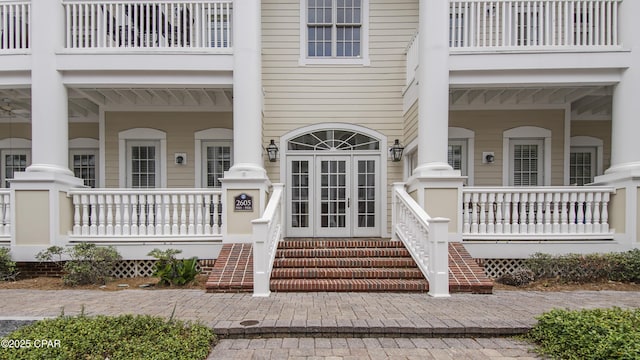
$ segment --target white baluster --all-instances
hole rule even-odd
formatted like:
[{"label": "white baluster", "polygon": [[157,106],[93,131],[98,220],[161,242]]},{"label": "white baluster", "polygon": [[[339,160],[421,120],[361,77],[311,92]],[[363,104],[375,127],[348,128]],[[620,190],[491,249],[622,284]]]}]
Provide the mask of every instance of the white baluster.
[{"label": "white baluster", "polygon": [[504,210],[504,226],[503,231],[505,234],[509,234],[513,232],[512,227],[513,219],[511,215],[512,215],[512,206],[513,208],[512,199],[512,193],[508,192],[504,194],[505,199],[504,202],[505,205]]},{"label": "white baluster", "polygon": [[576,213],[577,209],[577,193],[573,192],[569,194],[570,203],[569,201],[569,232],[572,233],[576,233],[577,229],[576,218],[577,218]]},{"label": "white baluster", "polygon": [[470,223],[470,216],[469,211],[470,213],[469,205],[471,194],[468,192],[464,192],[463,195],[463,233],[469,233],[471,224]]},{"label": "white baluster", "polygon": [[501,192],[496,195],[496,225],[495,232],[498,234],[502,234],[504,230],[504,222],[505,222],[503,209],[504,209],[505,204],[504,199],[504,193]]},{"label": "white baluster", "polygon": [[98,214],[98,235],[105,235],[105,229],[106,231],[105,223],[106,219],[105,198],[103,194],[99,194],[98,197],[98,205],[99,209]]},{"label": "white baluster", "polygon": [[196,196],[195,194],[195,198],[196,206],[195,204],[196,214],[196,228],[195,230],[197,235],[202,235],[203,233],[203,196],[207,196],[202,194],[197,194]]},{"label": "white baluster", "polygon": [[171,233],[171,225],[170,208],[171,200],[170,202],[171,196],[167,194],[162,196],[163,198],[164,215],[163,216],[163,234],[166,235],[170,235]]},{"label": "white baluster", "polygon": [[138,233],[140,235],[147,235],[147,212],[148,214],[147,206],[146,195],[140,195],[138,198],[139,205],[138,208],[139,208],[138,213],[139,218]]},{"label": "white baluster", "polygon": [[[81,235],[81,227],[80,223],[81,219],[81,196],[75,193],[72,198],[73,200],[74,212],[74,216],[73,235]],[[0,224],[1,234],[5,234],[4,231],[5,207],[4,201],[0,202]],[[5,200],[3,194],[0,200]],[[87,234],[88,232],[88,225],[87,227]]]},{"label": "white baluster", "polygon": [[477,193],[473,193],[472,196],[472,203],[471,208],[472,206],[471,222],[472,220],[471,229],[471,233],[476,234],[478,233],[478,214],[479,208],[478,204],[479,194]]},{"label": "white baluster", "polygon": [[105,197],[107,209],[106,216],[106,235],[113,235],[113,230],[114,226],[113,219],[113,202],[112,195],[108,194]]},{"label": "white baluster", "polygon": [[606,192],[602,194],[602,201],[601,222],[601,232],[604,233],[608,233],[609,231],[608,216],[608,205],[610,198],[610,193]]},{"label": "white baluster", "polygon": [[586,195],[585,211],[584,218],[585,227],[584,231],[589,234],[593,232],[593,227],[592,220],[593,222],[592,212],[593,198],[593,194],[594,193],[590,192],[584,195]]},{"label": "white baluster", "polygon": [[486,210],[487,194],[485,193],[481,193],[480,196],[480,206],[479,215],[480,219],[479,228],[479,233],[484,234],[485,234],[487,229],[486,218]]},{"label": "white baluster", "polygon": [[181,195],[179,196],[180,202],[180,234],[186,234],[187,232],[187,200],[185,195]]},{"label": "white baluster", "polygon": [[520,214],[520,203],[521,199],[520,194],[516,192],[512,194],[512,230],[511,228],[512,233],[516,234],[520,233],[520,223],[526,223],[526,220],[522,218],[524,215],[524,213]]},{"label": "white baluster", "polygon": [[89,230],[89,235],[93,236],[97,235],[98,231],[98,223],[97,219],[99,206],[98,205],[98,197],[92,193],[89,197],[89,215],[90,219]]},{"label": "white baluster", "polygon": [[163,235],[163,227],[164,223],[163,214],[164,205],[162,201],[163,197],[164,196],[160,194],[156,194],[155,197],[155,208],[156,212],[155,219],[155,234],[158,235]]},{"label": "white baluster", "polygon": [[178,208],[179,205],[178,200],[178,195],[172,195],[172,203],[173,207],[172,220],[172,230],[170,234],[175,235],[179,234],[179,228],[178,221],[179,223]]},{"label": "white baluster", "polygon": [[551,204],[553,200],[553,194],[551,193],[546,193],[545,196],[545,208],[544,219],[545,221],[544,228],[543,232],[548,234],[552,232],[553,231],[553,227],[551,222],[552,214],[551,208]]},{"label": "white baluster", "polygon": [[528,221],[527,212],[527,204],[528,198],[527,193],[521,193],[520,196],[520,215],[519,213],[520,219],[520,223],[519,232],[523,234],[527,234],[527,219]]},{"label": "white baluster", "polygon": [[89,235],[89,196],[85,194],[84,194],[80,196],[82,205],[82,218],[81,216],[82,222],[81,233],[84,237]]},{"label": "white baluster", "polygon": [[596,192],[594,196],[593,213],[593,232],[597,234],[601,233],[602,230],[601,225],[601,215],[600,210],[602,198],[602,193],[600,192]]},{"label": "white baluster", "polygon": [[495,193],[491,192],[493,193],[488,194],[488,201],[487,208],[488,212],[487,227],[487,232],[490,233],[495,233],[495,217],[494,213],[495,209]]},{"label": "white baluster", "polygon": [[122,197],[123,217],[123,221],[122,234],[125,235],[129,235],[131,234],[131,230],[130,205],[130,195],[125,193]]},{"label": "white baluster", "polygon": [[528,201],[527,224],[527,233],[531,234],[535,233],[536,225],[536,220],[535,207],[537,198],[537,194],[535,193],[531,193],[529,194],[528,195]]},{"label": "white baluster", "polygon": [[569,226],[568,222],[569,212],[571,211],[570,207],[569,198],[569,194],[565,192],[564,191],[561,195],[562,200],[561,207],[561,218],[560,231],[563,235],[569,233]]},{"label": "white baluster", "polygon": [[138,199],[138,195],[134,194],[132,194],[130,198],[131,206],[131,235],[138,235],[139,233],[139,218],[138,214],[139,210]]},{"label": "white baluster", "polygon": [[155,210],[154,199],[155,199],[154,195],[150,194],[148,196],[147,194],[148,218],[147,235],[155,235]]},{"label": "white baluster", "polygon": [[188,234],[192,235],[193,234],[195,233],[195,219],[194,204],[195,206],[194,196],[191,194],[187,196],[188,206],[189,206],[188,221]]},{"label": "white baluster", "polygon": [[552,232],[555,233],[559,233],[560,231],[560,219],[562,207],[561,206],[561,201],[562,197],[560,193],[556,192],[557,193],[553,193],[553,217]]},{"label": "white baluster", "polygon": [[114,234],[118,236],[118,235],[122,235],[122,217],[121,206],[122,208],[121,201],[121,195],[119,194],[115,194],[113,199],[115,210],[115,221]]},{"label": "white baluster", "polygon": [[[204,234],[211,234],[212,228],[210,223],[211,209],[211,200],[212,196],[208,194],[205,194],[204,199]],[[215,200],[215,195],[213,195],[213,196]]]},{"label": "white baluster", "polygon": [[[537,202],[536,203],[537,207],[536,211],[536,225],[535,232],[539,234],[544,232],[544,228],[545,224],[544,223],[545,219],[544,218],[544,213],[543,209],[545,204],[545,194],[543,193],[538,193],[536,198]],[[548,211],[546,214],[548,215]]]}]

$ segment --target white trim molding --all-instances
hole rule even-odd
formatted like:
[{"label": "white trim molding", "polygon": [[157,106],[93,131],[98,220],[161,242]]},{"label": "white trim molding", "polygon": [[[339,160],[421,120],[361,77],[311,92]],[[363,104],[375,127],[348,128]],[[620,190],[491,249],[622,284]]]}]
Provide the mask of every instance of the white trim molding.
[{"label": "white trim molding", "polygon": [[596,149],[596,176],[602,175],[604,170],[603,169],[604,147],[604,141],[599,138],[588,136],[574,136],[570,138],[570,147],[590,147]]},{"label": "white trim molding", "polygon": [[165,188],[167,187],[167,152],[166,133],[160,130],[149,128],[134,128],[118,132],[119,146],[119,187],[123,188],[127,187],[127,142],[130,141],[135,140],[158,141],[160,145],[160,157],[159,161],[160,165],[159,174],[160,178],[160,182],[158,187]]},{"label": "white trim molding", "polygon": [[551,138],[552,134],[551,130],[539,127],[531,126],[522,126],[503,131],[503,186],[509,186],[511,177],[511,171],[510,166],[512,157],[510,144],[512,140],[522,139],[543,140],[543,185],[547,186],[551,185]]},{"label": "white trim molding", "polygon": [[466,169],[467,183],[466,185],[470,186],[474,186],[474,170],[475,148],[475,132],[471,130],[465,128],[455,127],[448,127],[448,140],[461,140],[466,142]]},{"label": "white trim molding", "polygon": [[194,134],[195,144],[194,148],[195,182],[195,187],[199,188],[203,187],[203,169],[202,146],[204,142],[213,141],[230,141],[233,148],[233,130],[224,128],[211,128],[195,132]]}]

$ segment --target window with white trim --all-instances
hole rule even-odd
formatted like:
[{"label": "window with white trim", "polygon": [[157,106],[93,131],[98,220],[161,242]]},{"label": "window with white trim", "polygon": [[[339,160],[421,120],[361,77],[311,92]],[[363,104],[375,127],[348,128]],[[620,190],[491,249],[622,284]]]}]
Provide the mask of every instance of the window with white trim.
[{"label": "window with white trim", "polygon": [[544,158],[542,152],[544,146],[542,140],[528,139],[520,139],[516,140],[512,140],[510,145],[511,147],[510,151],[512,155],[511,166],[512,171],[511,176],[511,186],[538,186],[543,184],[543,168],[542,163]]},{"label": "window with white trim", "polygon": [[357,57],[361,55],[362,9],[361,0],[307,0],[307,57]]},{"label": "window with white trim", "polygon": [[127,163],[128,169],[127,186],[133,188],[153,188],[158,187],[158,170],[160,166],[158,153],[159,143],[152,141],[129,141],[127,144]]},{"label": "window with white trim", "polygon": [[84,185],[93,188],[97,187],[97,149],[72,149],[70,152],[70,165],[75,177],[83,179]]},{"label": "window with white trim", "polygon": [[453,169],[461,171],[462,176],[467,176],[467,163],[466,159],[467,155],[467,144],[465,140],[454,140],[450,139],[448,143],[448,152],[447,150],[448,163]]},{"label": "window with white trim", "polygon": [[13,179],[16,172],[24,172],[31,162],[30,150],[26,149],[5,149],[0,151],[1,157],[1,169],[2,187],[7,188],[11,187],[7,180]]},{"label": "window with white trim", "polygon": [[301,0],[301,35],[300,40],[301,64],[324,64],[328,63],[347,64],[359,64],[368,65],[368,0]]},{"label": "window with white trim", "polygon": [[202,148],[203,171],[202,174],[204,178],[202,183],[207,187],[214,187],[218,188],[222,186],[221,180],[224,176],[224,172],[229,170],[232,165],[232,145],[231,141],[202,141]]},{"label": "window with white trim", "polygon": [[569,165],[569,183],[572,185],[576,185],[581,186],[587,184],[592,183],[596,174],[596,154],[597,152],[595,147],[571,147]]}]

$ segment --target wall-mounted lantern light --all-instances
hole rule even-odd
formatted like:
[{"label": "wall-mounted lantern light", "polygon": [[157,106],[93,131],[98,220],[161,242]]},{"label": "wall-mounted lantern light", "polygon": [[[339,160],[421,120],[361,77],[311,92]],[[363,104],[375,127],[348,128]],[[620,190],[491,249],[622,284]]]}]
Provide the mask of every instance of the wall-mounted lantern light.
[{"label": "wall-mounted lantern light", "polygon": [[273,139],[271,139],[269,144],[266,149],[268,156],[270,162],[275,162],[277,159],[277,157],[279,150],[275,143]]},{"label": "wall-mounted lantern light", "polygon": [[403,152],[404,150],[404,146],[400,143],[399,139],[395,139],[394,143],[389,149],[389,151],[392,161],[397,162],[401,161]]}]

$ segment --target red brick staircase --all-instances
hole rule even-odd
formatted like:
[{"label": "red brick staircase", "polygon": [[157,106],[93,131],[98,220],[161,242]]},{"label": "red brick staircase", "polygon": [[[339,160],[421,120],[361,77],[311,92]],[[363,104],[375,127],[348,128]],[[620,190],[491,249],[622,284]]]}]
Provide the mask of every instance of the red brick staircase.
[{"label": "red brick staircase", "polygon": [[[277,251],[271,278],[271,290],[276,292],[329,291],[359,291],[426,292],[430,286],[401,242],[387,239],[350,239],[316,238],[314,239],[288,239],[280,243]],[[208,292],[235,292],[252,291],[253,277],[251,244],[225,244],[207,281],[206,288]],[[461,243],[449,244],[450,292],[492,293],[492,281],[486,277],[482,269],[471,257]]]}]

